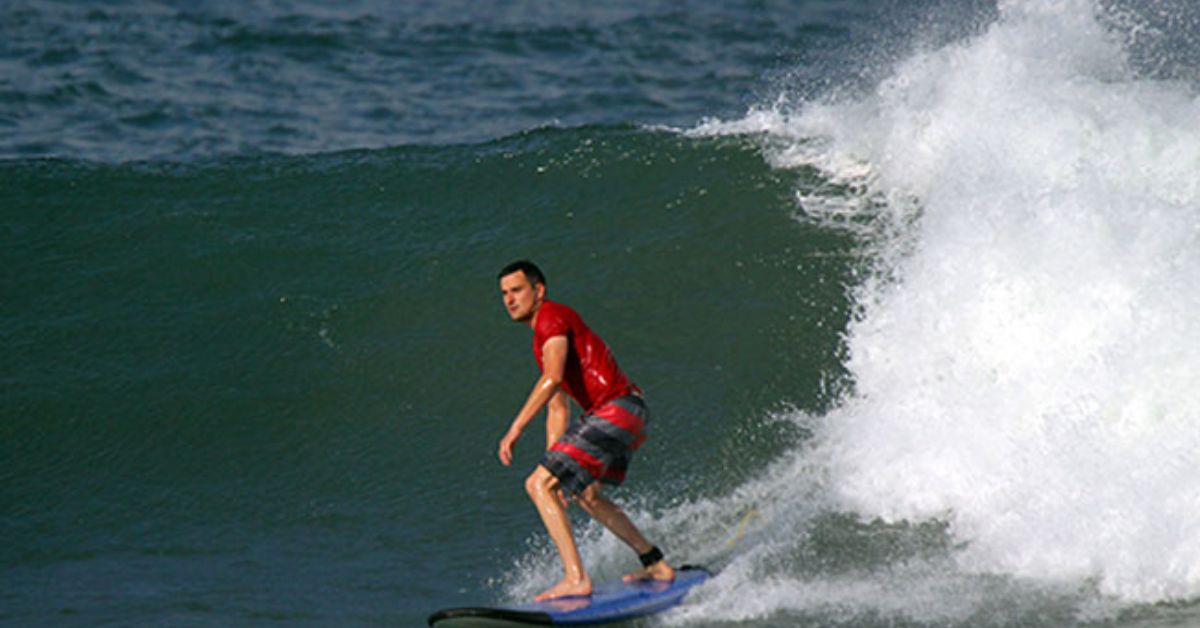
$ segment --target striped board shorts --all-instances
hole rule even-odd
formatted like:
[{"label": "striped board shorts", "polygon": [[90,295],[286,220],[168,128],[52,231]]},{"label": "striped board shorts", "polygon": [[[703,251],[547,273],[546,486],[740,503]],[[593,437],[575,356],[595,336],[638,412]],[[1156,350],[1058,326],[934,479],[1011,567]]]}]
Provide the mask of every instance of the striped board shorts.
[{"label": "striped board shorts", "polygon": [[623,482],[632,455],[645,440],[649,411],[643,399],[639,395],[629,394],[605,403],[572,423],[566,432],[543,456],[541,464],[557,478],[563,488],[573,495],[578,495],[596,480],[616,487]]}]

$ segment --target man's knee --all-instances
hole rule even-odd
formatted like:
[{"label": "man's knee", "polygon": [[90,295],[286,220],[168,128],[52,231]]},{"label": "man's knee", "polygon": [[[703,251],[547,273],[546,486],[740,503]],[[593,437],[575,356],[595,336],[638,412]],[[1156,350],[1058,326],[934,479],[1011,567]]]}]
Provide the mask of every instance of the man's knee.
[{"label": "man's knee", "polygon": [[582,508],[589,513],[593,512],[595,507],[602,501],[598,485],[593,483],[581,492],[577,497],[577,501]]},{"label": "man's knee", "polygon": [[538,466],[526,479],[525,484],[525,488],[530,497],[535,499],[541,495],[550,494],[557,485],[557,478],[550,473],[545,468]]}]

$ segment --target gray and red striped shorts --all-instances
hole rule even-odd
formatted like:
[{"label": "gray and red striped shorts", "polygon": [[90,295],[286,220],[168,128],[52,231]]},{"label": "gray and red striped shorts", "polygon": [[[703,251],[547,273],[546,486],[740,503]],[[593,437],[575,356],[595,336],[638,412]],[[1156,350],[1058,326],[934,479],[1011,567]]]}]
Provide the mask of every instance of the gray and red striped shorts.
[{"label": "gray and red striped shorts", "polygon": [[564,435],[544,454],[541,464],[557,478],[563,488],[577,496],[591,484],[596,481],[615,486],[623,482],[632,455],[645,440],[649,411],[643,399],[637,394],[628,394],[601,405],[572,423]]}]

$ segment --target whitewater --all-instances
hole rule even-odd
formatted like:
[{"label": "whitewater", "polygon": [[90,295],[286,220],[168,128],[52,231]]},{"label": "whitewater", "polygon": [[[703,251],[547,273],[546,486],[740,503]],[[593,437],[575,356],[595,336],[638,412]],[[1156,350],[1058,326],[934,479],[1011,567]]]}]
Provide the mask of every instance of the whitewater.
[{"label": "whitewater", "polygon": [[[785,95],[735,121],[709,121],[689,133],[762,136],[765,157],[779,170],[819,170],[825,183],[797,188],[797,219],[855,231],[862,243],[866,280],[850,288],[857,309],[844,334],[848,391],[837,407],[821,416],[793,413],[783,417],[816,434],[757,479],[724,499],[689,506],[681,519],[712,517],[729,527],[731,513],[753,512],[750,529],[701,604],[676,616],[681,623],[714,617],[732,622],[814,611],[826,618],[901,617],[911,621],[1005,623],[1024,607],[1076,621],[1099,620],[1136,605],[1194,600],[1200,595],[1200,326],[1200,103],[1194,83],[1140,72],[1131,61],[1135,45],[1153,35],[1128,9],[1084,0],[1036,1],[1001,1],[996,19],[974,35],[947,45],[915,49],[867,93],[796,103]],[[832,512],[854,516],[865,531],[894,530],[920,547],[835,571],[811,564],[813,539]],[[716,526],[696,534],[698,545],[717,542]]]}]

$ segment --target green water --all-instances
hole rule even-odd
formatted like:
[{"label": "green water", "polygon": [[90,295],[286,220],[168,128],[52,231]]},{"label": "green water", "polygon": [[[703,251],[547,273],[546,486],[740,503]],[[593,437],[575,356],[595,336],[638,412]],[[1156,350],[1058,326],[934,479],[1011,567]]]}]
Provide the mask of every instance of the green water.
[{"label": "green water", "polygon": [[[580,309],[609,342],[654,404],[654,433],[632,472],[629,493],[665,499],[727,491],[804,434],[761,419],[790,405],[814,410],[831,401],[823,386],[839,378],[838,334],[846,315],[845,283],[853,255],[852,242],[795,221],[790,196],[797,174],[772,172],[749,140],[687,138],[622,126],[531,133],[485,145],[343,153],[319,157],[223,160],[186,166],[142,165],[104,166],[55,161],[4,163],[6,222],[5,344],[4,503],[8,504],[3,559],[13,575],[11,619],[47,611],[95,613],[91,601],[115,595],[110,617],[126,617],[129,590],[148,620],[193,610],[236,621],[239,612],[211,599],[227,590],[253,611],[324,622],[330,597],[347,599],[365,617],[420,616],[432,603],[451,603],[520,557],[535,525],[518,488],[539,450],[527,438],[511,470],[495,462],[494,447],[536,376],[527,331],[508,322],[500,305],[494,273],[511,258],[533,257],[546,269],[554,296]],[[30,588],[54,581],[56,594],[30,608]]]}]

